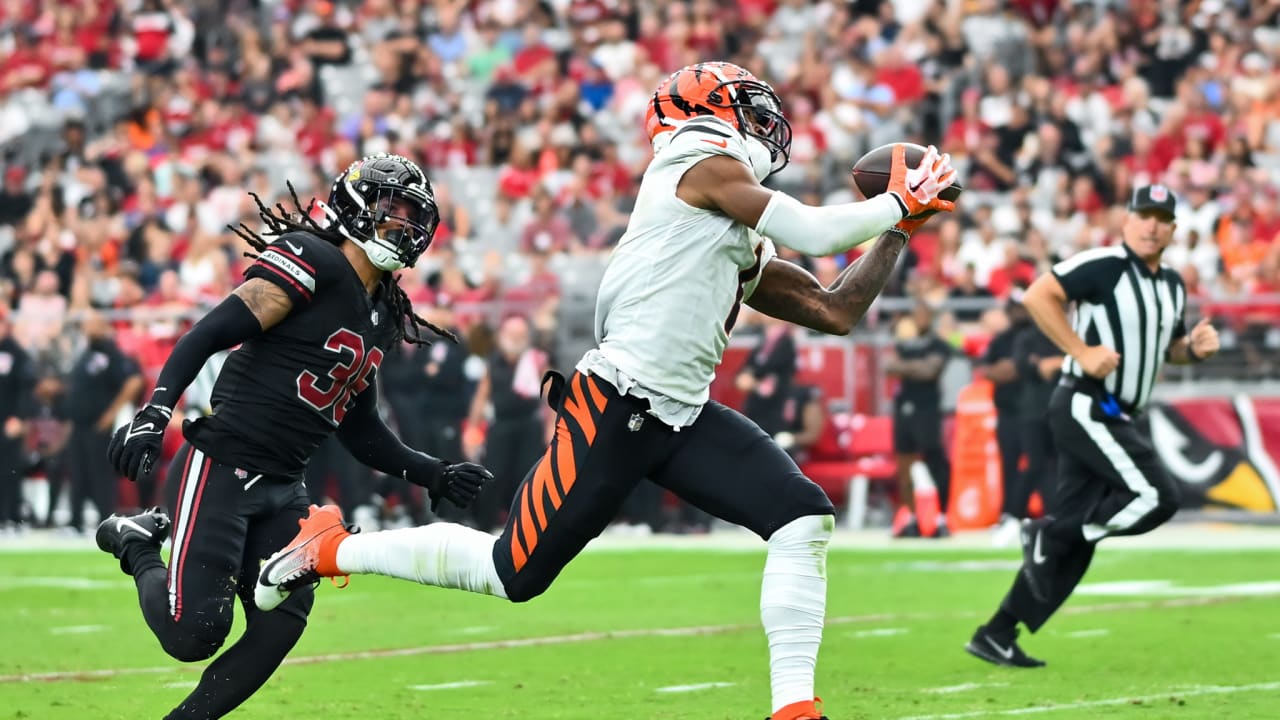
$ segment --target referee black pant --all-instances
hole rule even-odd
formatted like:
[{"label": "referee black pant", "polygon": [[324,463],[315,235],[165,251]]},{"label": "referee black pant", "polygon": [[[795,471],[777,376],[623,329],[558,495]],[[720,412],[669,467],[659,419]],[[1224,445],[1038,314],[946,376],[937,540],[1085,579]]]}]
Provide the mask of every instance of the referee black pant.
[{"label": "referee black pant", "polygon": [[1082,383],[1078,386],[1059,386],[1050,400],[1049,419],[1058,447],[1058,477],[1053,522],[1044,530],[1049,542],[1044,552],[1055,555],[1057,574],[1050,586],[1049,597],[1043,602],[1035,600],[1021,571],[1002,606],[1034,632],[1061,606],[1074,590],[1090,565],[1096,543],[1106,536],[1143,534],[1166,522],[1175,512],[1179,503],[1179,488],[1158,460],[1149,439],[1143,436],[1128,417],[1114,410],[1108,414],[1100,393]]}]

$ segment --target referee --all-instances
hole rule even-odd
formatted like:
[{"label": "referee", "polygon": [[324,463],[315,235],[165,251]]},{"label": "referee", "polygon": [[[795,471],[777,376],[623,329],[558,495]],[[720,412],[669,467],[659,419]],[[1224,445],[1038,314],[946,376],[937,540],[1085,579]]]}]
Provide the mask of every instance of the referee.
[{"label": "referee", "polygon": [[[1200,361],[1219,351],[1218,335],[1206,318],[1188,333],[1184,317],[1187,292],[1177,272],[1160,262],[1174,231],[1175,198],[1164,185],[1151,185],[1135,190],[1123,229],[1123,245],[1088,250],[1057,264],[1025,293],[1024,305],[1042,331],[1066,354],[1061,381],[1051,396],[1048,415],[1059,453],[1054,515],[1022,523],[1023,566],[992,620],[977,629],[965,650],[994,664],[1036,668],[1046,663],[1026,655],[1016,643],[1018,622],[1035,633],[1072,593],[1089,566],[1097,542],[1107,536],[1144,534],[1168,520],[1178,507],[1178,487],[1158,461],[1149,440],[1140,434],[1131,419],[1145,407],[1163,363],[1187,364]],[[1069,302],[1077,303],[1074,324],[1069,320],[1064,306]]]}]

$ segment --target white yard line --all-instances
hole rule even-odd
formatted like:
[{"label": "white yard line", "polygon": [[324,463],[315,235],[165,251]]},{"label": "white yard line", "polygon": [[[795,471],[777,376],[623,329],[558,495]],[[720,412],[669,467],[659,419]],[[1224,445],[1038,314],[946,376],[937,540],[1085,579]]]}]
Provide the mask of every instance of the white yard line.
[{"label": "white yard line", "polygon": [[81,634],[86,634],[100,632],[110,629],[110,626],[104,625],[77,625],[73,626],[69,626],[53,627],[49,630],[51,634],[56,635]]},{"label": "white yard line", "polygon": [[1166,703],[1174,696],[1181,698],[1209,695],[1228,695],[1249,692],[1280,690],[1280,682],[1269,682],[1243,685],[1227,686],[1206,686],[1184,691],[1171,690],[1165,693],[1141,696],[1128,696],[1077,702],[1002,710],[989,709],[980,711],[902,717],[897,720],[957,720],[965,718],[1026,715],[1118,705],[1125,705],[1137,703]]},{"label": "white yard line", "polygon": [[932,694],[950,694],[985,688],[996,687],[1005,687],[1010,684],[1006,682],[1000,682],[996,683],[965,683],[957,685],[922,689],[922,692]]},{"label": "white yard line", "polygon": [[410,690],[427,691],[468,688],[487,685],[492,683],[492,681],[482,680],[466,680],[446,683],[413,685],[407,686]]},{"label": "white yard line", "polygon": [[1098,629],[1092,629],[1075,631],[1063,633],[1063,637],[1072,638],[1087,638],[1104,636],[1109,635],[1111,631],[1108,629],[1100,628]]},{"label": "white yard line", "polygon": [[731,687],[736,683],[728,682],[708,682],[706,683],[680,685],[657,688],[654,692],[663,693],[679,693],[694,692],[709,689]]},{"label": "white yard line", "polygon": [[[299,666],[348,661],[560,645],[608,640],[659,637],[693,637],[759,630],[758,623],[622,630],[603,632],[587,632],[550,636],[335,653],[287,658],[283,665]],[[44,672],[0,675],[0,683],[80,681],[130,675],[196,671],[201,669],[175,665],[160,667],[105,669]],[[1075,614],[1202,606],[1232,602],[1240,598],[1189,597],[1142,601],[1120,602],[1063,608],[1062,613]],[[826,626],[839,625],[985,617],[985,613],[974,611],[960,611],[948,613],[875,614],[826,618]]]},{"label": "white yard line", "polygon": [[895,636],[908,633],[910,631],[905,628],[878,628],[852,632],[850,636],[856,638],[881,637],[886,637]]}]

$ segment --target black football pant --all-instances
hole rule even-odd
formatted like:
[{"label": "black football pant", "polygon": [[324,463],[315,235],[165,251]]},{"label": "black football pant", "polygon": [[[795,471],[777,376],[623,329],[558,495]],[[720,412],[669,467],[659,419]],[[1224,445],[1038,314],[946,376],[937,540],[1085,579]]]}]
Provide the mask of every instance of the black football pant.
[{"label": "black football pant", "polygon": [[949,506],[950,476],[950,462],[943,447],[941,410],[936,407],[897,407],[894,412],[893,427],[894,453],[906,455],[919,455],[928,469],[937,491],[940,512],[945,515]]},{"label": "black football pant", "polygon": [[524,602],[544,592],[568,562],[607,527],[642,478],[646,478],[706,512],[749,529],[767,540],[776,530],[802,516],[835,514],[830,500],[758,426],[741,414],[714,401],[707,404],[694,424],[676,431],[649,414],[647,400],[619,395],[610,384],[576,372],[563,388],[554,438],[539,461],[516,490],[507,523],[494,548],[494,561],[509,599]]},{"label": "black football pant", "polygon": [[92,427],[74,426],[65,449],[68,459],[71,482],[71,526],[80,532],[84,530],[83,513],[86,500],[92,500],[101,518],[105,518],[117,510],[117,477],[106,459],[111,434]]},{"label": "black football pant", "polygon": [[1149,439],[1141,434],[1130,419],[1106,413],[1093,392],[1059,386],[1050,400],[1049,419],[1058,445],[1058,484],[1055,494],[1053,522],[1044,532],[1051,542],[1044,552],[1053,554],[1058,573],[1049,586],[1050,596],[1045,603],[1035,600],[1021,571],[1003,602],[1004,608],[1024,623],[1033,632],[1039,629],[1072,593],[1088,569],[1097,542],[1107,536],[1143,534],[1172,518],[1179,501],[1179,488],[1157,458]]},{"label": "black football pant", "polygon": [[16,524],[22,521],[22,484],[25,474],[26,462],[23,438],[0,437],[0,523],[8,522]]},{"label": "black football pant", "polygon": [[1019,426],[1022,433],[1022,446],[1027,458],[1026,470],[1020,476],[1020,481],[1012,490],[1018,494],[1008,501],[1021,512],[1013,513],[1018,518],[1027,517],[1027,508],[1032,492],[1039,491],[1046,513],[1052,514],[1055,506],[1056,478],[1056,451],[1052,428],[1047,417],[1043,413],[1033,416],[1019,415]]},{"label": "black football pant", "polygon": [[511,505],[516,488],[520,480],[545,449],[545,423],[540,415],[534,415],[526,418],[510,419],[495,419],[486,434],[483,463],[494,474],[494,480],[487,484],[473,503],[473,515],[477,528],[489,532],[502,521],[501,511]]},{"label": "black football pant", "polygon": [[169,468],[166,493],[172,521],[170,562],[166,568],[156,548],[141,542],[128,543],[125,559],[132,570],[144,618],[166,652],[182,663],[208,660],[221,648],[231,628],[237,595],[245,614],[245,629],[238,641],[207,666],[196,689],[165,720],[203,720],[222,717],[241,704],[267,680],[301,636],[314,598],[311,586],[296,590],[275,612],[262,612],[254,605],[253,592],[262,559],[287,545],[298,532],[298,521],[307,514],[309,502],[305,488],[298,482],[246,473],[216,461],[185,443]]},{"label": "black football pant", "polygon": [[1003,495],[1002,513],[1019,518],[1026,517],[1026,508],[1029,492],[1024,493],[1023,489],[1027,481],[1019,466],[1023,450],[1023,437],[1018,414],[1014,412],[997,410],[996,438],[1001,460]]}]

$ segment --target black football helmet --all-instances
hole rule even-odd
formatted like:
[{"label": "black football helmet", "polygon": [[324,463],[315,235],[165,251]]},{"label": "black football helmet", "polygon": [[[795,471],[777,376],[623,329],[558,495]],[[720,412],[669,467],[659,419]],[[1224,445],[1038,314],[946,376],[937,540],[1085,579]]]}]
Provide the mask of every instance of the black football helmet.
[{"label": "black football helmet", "polygon": [[[365,251],[371,262],[380,269],[390,271],[413,266],[431,242],[439,222],[439,213],[431,184],[424,171],[413,161],[400,155],[381,153],[365,157],[353,163],[334,180],[328,200],[326,213],[339,232]],[[395,224],[393,229],[384,228],[389,224]]]}]

